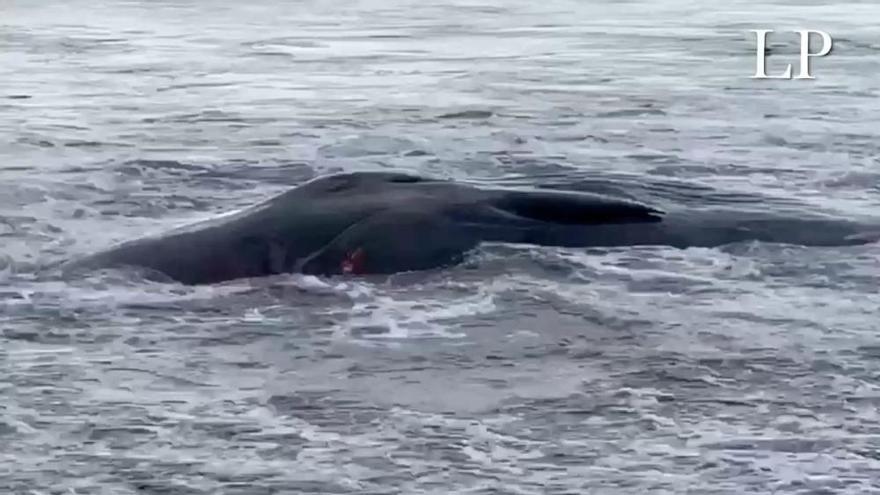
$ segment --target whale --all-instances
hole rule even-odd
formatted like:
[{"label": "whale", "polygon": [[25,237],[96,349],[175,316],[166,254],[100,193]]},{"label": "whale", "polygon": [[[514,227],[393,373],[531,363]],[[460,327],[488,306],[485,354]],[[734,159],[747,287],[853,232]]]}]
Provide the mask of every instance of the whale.
[{"label": "whale", "polygon": [[136,239],[63,264],[65,273],[130,266],[162,275],[180,283],[194,285],[289,273],[329,276],[383,275],[440,268],[458,264],[474,249],[487,242],[566,247],[601,247],[657,245],[679,248],[720,246],[743,241],[759,241],[814,246],[846,246],[878,241],[880,231],[862,223],[820,215],[779,217],[766,214],[760,208],[750,211],[690,208],[669,212],[637,200],[590,192],[479,185],[400,172],[368,171],[325,175],[304,183],[254,206],[161,234]]}]

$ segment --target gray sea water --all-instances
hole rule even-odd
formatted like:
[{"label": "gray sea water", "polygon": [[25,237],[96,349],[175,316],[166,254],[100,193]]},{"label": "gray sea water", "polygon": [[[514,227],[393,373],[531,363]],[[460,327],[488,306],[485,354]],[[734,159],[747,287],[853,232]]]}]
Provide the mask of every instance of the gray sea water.
[{"label": "gray sea water", "polygon": [[[579,250],[496,245],[483,247],[458,268],[375,280],[290,276],[198,287],[161,284],[110,272],[67,282],[40,277],[40,266],[256,203],[322,172],[390,168],[473,181],[563,182],[615,176],[625,184],[672,181],[739,194],[763,195],[848,216],[875,214],[880,203],[880,55],[879,6],[875,1],[491,0],[190,1],[0,1],[0,494],[389,494],[880,493],[880,246],[814,248],[754,243],[712,249],[630,248]],[[814,61],[814,81],[756,81],[753,29],[806,29],[826,30],[835,40],[833,55]],[[796,62],[797,38],[781,31],[771,37],[770,73]]]}]

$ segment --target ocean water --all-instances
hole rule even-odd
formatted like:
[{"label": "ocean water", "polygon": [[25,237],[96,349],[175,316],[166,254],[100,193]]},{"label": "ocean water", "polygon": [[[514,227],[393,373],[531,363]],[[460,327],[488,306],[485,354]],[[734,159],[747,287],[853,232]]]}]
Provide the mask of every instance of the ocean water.
[{"label": "ocean water", "polygon": [[[758,197],[851,217],[876,214],[880,204],[878,16],[876,1],[785,1],[747,2],[516,0],[212,1],[0,1],[0,494],[385,494],[880,493],[880,245],[820,249],[752,242],[710,249],[626,248],[581,250],[497,245],[482,247],[457,268],[378,279],[284,276],[199,287],[154,283],[116,272],[67,281],[43,277],[41,266],[253,204],[321,173],[389,168],[471,181],[575,182],[590,178],[633,184],[665,181]],[[749,29],[772,29],[770,73],[796,61],[796,28],[828,31],[835,51],[813,63],[814,81],[754,80],[755,43]]]}]

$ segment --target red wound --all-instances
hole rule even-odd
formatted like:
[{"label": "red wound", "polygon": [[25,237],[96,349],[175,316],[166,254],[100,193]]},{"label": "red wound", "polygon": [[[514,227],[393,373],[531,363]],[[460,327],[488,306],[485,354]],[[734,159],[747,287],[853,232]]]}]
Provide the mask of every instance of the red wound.
[{"label": "red wound", "polygon": [[362,274],[364,270],[365,253],[362,248],[358,248],[351,252],[341,261],[341,270],[343,274]]}]

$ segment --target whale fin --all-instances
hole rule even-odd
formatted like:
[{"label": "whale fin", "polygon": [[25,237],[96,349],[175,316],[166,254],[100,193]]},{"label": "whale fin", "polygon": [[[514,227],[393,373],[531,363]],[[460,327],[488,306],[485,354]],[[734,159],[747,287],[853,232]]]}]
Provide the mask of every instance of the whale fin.
[{"label": "whale fin", "polygon": [[318,275],[350,274],[355,275],[382,274],[431,269],[458,263],[463,259],[465,253],[477,246],[479,239],[437,211],[411,212],[394,212],[385,210],[353,225],[334,238],[330,243],[301,262],[299,269],[302,273]]},{"label": "whale fin", "polygon": [[591,225],[629,223],[647,223],[662,221],[662,212],[640,203],[593,194],[580,193],[536,191],[509,191],[492,201],[494,207],[517,217],[529,220],[554,224],[571,225]]}]

